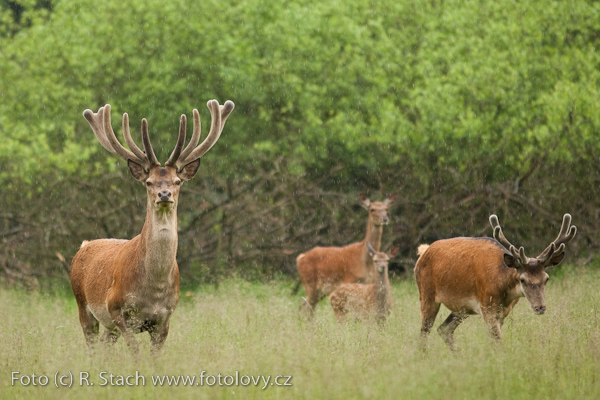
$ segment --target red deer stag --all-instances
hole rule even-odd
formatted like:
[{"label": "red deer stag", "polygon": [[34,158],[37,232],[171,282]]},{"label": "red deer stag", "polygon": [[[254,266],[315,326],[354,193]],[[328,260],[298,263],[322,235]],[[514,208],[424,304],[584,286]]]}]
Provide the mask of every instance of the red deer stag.
[{"label": "red deer stag", "polygon": [[375,283],[371,284],[349,283],[343,284],[330,294],[330,302],[339,323],[344,320],[347,314],[352,314],[364,320],[374,317],[379,324],[383,324],[387,319],[392,309],[393,304],[388,274],[388,266],[390,258],[395,256],[399,250],[399,246],[394,247],[388,252],[378,252],[367,242],[369,254],[373,261],[377,275]]},{"label": "red deer stag", "polygon": [[306,293],[306,301],[302,308],[308,315],[312,315],[319,300],[330,293],[343,283],[354,283],[358,282],[367,283],[373,282],[374,276],[373,261],[368,251],[367,243],[371,243],[376,251],[380,251],[383,226],[389,222],[387,214],[388,207],[394,202],[396,195],[392,195],[381,202],[372,202],[365,196],[361,194],[358,199],[360,203],[368,212],[367,232],[365,238],[360,242],[341,247],[316,247],[298,256],[296,260],[298,272]]},{"label": "red deer stag", "polygon": [[560,264],[565,254],[565,244],[574,238],[577,228],[571,225],[571,216],[565,213],[558,237],[536,258],[526,257],[523,246],[518,250],[505,238],[496,215],[490,215],[490,222],[494,230],[493,238],[466,238],[462,237],[436,241],[429,246],[423,245],[419,246],[419,258],[415,267],[415,276],[419,290],[422,316],[421,335],[423,343],[432,327],[441,304],[445,305],[452,313],[438,328],[439,333],[451,349],[455,349],[453,334],[458,325],[469,315],[480,314],[488,326],[492,337],[499,341],[503,322],[521,297],[526,297],[533,311],[537,314],[543,314],[546,309],[544,298],[544,290],[549,277],[544,269]]},{"label": "red deer stag", "polygon": [[206,139],[196,147],[200,138],[200,118],[197,109],[193,110],[193,134],[190,142],[184,150],[186,131],[186,115],[181,116],[177,143],[165,166],[161,167],[154,153],[148,135],[147,119],[142,119],[143,152],[133,141],[130,134],[128,115],[123,114],[123,136],[130,150],[123,147],[117,139],[111,125],[110,108],[108,104],[95,113],[88,109],[83,114],[102,146],[111,153],[126,160],[131,174],[146,187],[147,197],[146,219],[141,234],[130,240],[102,239],[84,242],[72,261],[71,284],[79,309],[79,317],[87,343],[92,348],[98,337],[100,322],[106,329],[102,340],[113,344],[121,334],[132,353],[138,353],[138,343],[134,337],[134,333],[149,332],[153,352],[160,350],[168,334],[170,318],[178,302],[179,292],[179,274],[176,256],[178,242],[177,227],[177,206],[181,183],[192,178],[199,168],[201,157],[212,148],[219,138],[227,118],[234,108],[234,102],[228,101],[222,106],[214,99],[207,103],[212,118],[210,131]]}]

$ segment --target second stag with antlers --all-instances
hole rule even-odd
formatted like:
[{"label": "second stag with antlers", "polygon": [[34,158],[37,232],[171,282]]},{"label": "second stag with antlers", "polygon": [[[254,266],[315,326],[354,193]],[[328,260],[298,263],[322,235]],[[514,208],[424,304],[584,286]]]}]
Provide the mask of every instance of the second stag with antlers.
[{"label": "second stag with antlers", "polygon": [[179,294],[179,274],[176,256],[178,243],[177,226],[177,209],[180,184],[194,177],[199,167],[201,157],[212,148],[219,138],[227,118],[234,108],[234,103],[230,101],[221,106],[215,99],[207,103],[212,118],[210,131],[206,139],[197,147],[200,137],[200,118],[197,109],[193,110],[193,135],[188,145],[184,148],[186,136],[186,115],[181,115],[178,139],[175,148],[163,168],[158,162],[149,139],[147,119],[142,120],[143,151],[135,144],[130,135],[128,115],[123,114],[123,134],[130,151],[118,141],[112,128],[110,114],[111,108],[108,104],[95,113],[85,109],[84,114],[98,140],[106,150],[126,160],[131,174],[146,187],[147,199],[146,218],[141,234],[130,240],[102,239],[84,242],[72,261],[71,284],[78,305],[80,322],[87,342],[91,348],[97,340],[101,323],[106,329],[102,338],[105,342],[114,343],[121,334],[132,352],[138,353],[138,344],[133,335],[145,331],[149,333],[153,352],[160,350],[168,334],[170,318],[178,302]]},{"label": "second stag with antlers", "polygon": [[503,322],[522,296],[526,298],[535,314],[543,314],[546,309],[544,297],[544,290],[549,277],[545,270],[560,263],[565,256],[565,245],[576,236],[576,227],[571,225],[571,216],[565,213],[558,237],[536,258],[527,258],[523,246],[518,250],[505,238],[496,215],[490,215],[490,222],[494,230],[494,238],[455,238],[437,241],[429,246],[421,245],[418,252],[420,256],[415,267],[415,276],[419,290],[422,318],[421,335],[424,340],[432,327],[441,304],[445,305],[451,312],[447,319],[439,326],[438,331],[450,348],[454,349],[453,333],[459,324],[469,315],[478,314],[482,316],[494,338],[499,341]]},{"label": "second stag with antlers", "polygon": [[397,195],[393,194],[381,202],[371,202],[365,195],[360,195],[359,199],[360,203],[368,212],[367,232],[365,238],[360,242],[341,247],[316,247],[298,256],[296,260],[297,264],[297,269],[306,292],[306,302],[301,308],[311,317],[319,300],[330,293],[343,283],[372,283],[375,278],[374,265],[366,244],[371,243],[375,251],[380,251],[383,226],[387,224],[389,220],[387,214],[388,208],[394,201]]}]

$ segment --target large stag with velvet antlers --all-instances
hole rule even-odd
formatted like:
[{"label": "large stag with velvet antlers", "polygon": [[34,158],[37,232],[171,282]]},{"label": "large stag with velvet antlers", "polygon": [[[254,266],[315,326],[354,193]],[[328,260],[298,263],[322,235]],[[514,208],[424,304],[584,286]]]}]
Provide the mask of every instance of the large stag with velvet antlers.
[{"label": "large stag with velvet antlers", "polygon": [[525,297],[536,314],[543,314],[546,310],[544,290],[549,278],[546,269],[559,264],[565,256],[565,245],[576,236],[576,227],[571,225],[571,216],[565,213],[559,235],[540,255],[534,258],[526,257],[523,246],[518,249],[508,241],[503,233],[496,215],[489,216],[494,238],[466,238],[462,237],[436,241],[429,246],[421,245],[418,250],[419,258],[415,267],[415,276],[419,290],[422,316],[421,333],[423,342],[431,329],[442,303],[452,312],[438,328],[439,333],[451,349],[455,348],[453,334],[458,325],[469,315],[480,314],[488,326],[493,339],[499,340],[501,335],[501,327],[504,321],[521,297]]},{"label": "large stag with velvet antlers", "polygon": [[184,148],[186,136],[186,115],[181,115],[178,139],[175,148],[163,168],[158,162],[149,139],[147,119],[142,120],[143,151],[133,142],[129,129],[128,113],[123,115],[123,136],[130,150],[126,149],[117,139],[111,125],[111,107],[107,104],[96,113],[88,109],[83,114],[101,145],[110,152],[126,160],[131,174],[146,187],[147,201],[146,219],[140,235],[130,240],[112,239],[101,239],[83,242],[72,262],[71,277],[72,288],[78,305],[80,321],[87,344],[92,348],[99,336],[99,323],[106,328],[101,340],[113,344],[121,334],[132,353],[138,353],[138,344],[133,334],[146,331],[150,335],[152,350],[157,352],[162,347],[169,331],[169,320],[178,302],[179,294],[179,274],[176,256],[178,243],[177,226],[177,210],[180,185],[194,176],[198,170],[202,156],[212,148],[219,138],[227,118],[234,108],[234,102],[228,101],[222,106],[214,99],[207,103],[212,118],[209,134],[200,145],[200,118],[197,110],[193,109],[193,135],[188,145]]},{"label": "large stag with velvet antlers", "polygon": [[373,260],[369,252],[367,244],[371,244],[375,251],[380,252],[383,226],[388,224],[389,220],[387,213],[389,207],[395,200],[396,194],[391,195],[381,202],[371,202],[366,196],[361,194],[359,198],[360,205],[368,211],[367,231],[365,238],[360,242],[355,243],[342,247],[316,247],[298,256],[296,261],[299,274],[306,293],[306,300],[302,307],[302,311],[312,317],[315,308],[320,299],[328,295],[343,283],[373,283],[375,276]]}]

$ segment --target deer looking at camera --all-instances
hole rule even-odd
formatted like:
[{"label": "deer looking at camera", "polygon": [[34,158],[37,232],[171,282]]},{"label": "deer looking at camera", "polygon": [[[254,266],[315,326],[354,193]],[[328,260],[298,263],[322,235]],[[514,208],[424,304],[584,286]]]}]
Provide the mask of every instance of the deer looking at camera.
[{"label": "deer looking at camera", "polygon": [[392,195],[381,202],[372,202],[365,196],[361,194],[358,199],[360,203],[368,212],[367,230],[365,238],[360,242],[341,247],[316,247],[296,257],[297,268],[306,293],[306,301],[302,308],[303,312],[312,315],[319,300],[330,293],[343,283],[353,283],[357,282],[368,283],[373,282],[374,276],[373,260],[368,251],[367,242],[371,244],[376,251],[380,251],[383,226],[388,224],[389,220],[387,215],[388,207],[394,202],[396,195]]},{"label": "deer looking at camera", "polygon": [[521,297],[526,297],[533,311],[537,314],[543,314],[546,310],[544,298],[544,290],[549,277],[545,270],[560,263],[565,256],[565,244],[572,240],[576,234],[576,227],[571,225],[571,216],[565,213],[558,237],[536,258],[527,257],[522,246],[518,250],[505,238],[496,215],[490,215],[490,222],[494,230],[493,238],[466,238],[462,237],[436,241],[429,246],[421,244],[418,251],[419,258],[415,267],[415,276],[419,290],[422,316],[421,335],[424,341],[432,327],[441,304],[445,305],[451,312],[448,318],[439,326],[438,331],[450,348],[454,349],[453,333],[459,324],[469,315],[480,314],[488,326],[492,337],[499,341],[503,322]]},{"label": "deer looking at camera", "polygon": [[386,321],[392,309],[393,303],[392,299],[388,273],[388,266],[390,258],[395,256],[399,250],[399,246],[394,247],[388,252],[378,252],[367,242],[369,254],[373,261],[377,276],[374,284],[346,283],[341,285],[334,291],[330,295],[330,302],[337,318],[338,322],[343,322],[347,314],[354,315],[364,320],[374,317],[378,323],[382,324]]},{"label": "deer looking at camera", "polygon": [[153,351],[160,350],[168,334],[170,318],[177,304],[179,295],[179,273],[176,258],[178,241],[177,228],[177,208],[180,185],[194,176],[199,168],[201,157],[212,148],[219,138],[227,118],[234,108],[234,102],[228,101],[222,106],[214,99],[207,103],[212,118],[210,131],[206,139],[196,147],[200,138],[200,118],[197,109],[193,110],[193,134],[190,142],[184,150],[186,131],[186,115],[181,115],[178,141],[164,168],[158,162],[148,136],[148,125],[146,119],[142,119],[143,152],[133,141],[130,134],[128,115],[123,114],[123,133],[125,141],[131,150],[124,148],[117,139],[111,125],[110,108],[108,104],[95,113],[86,109],[83,114],[102,146],[111,153],[126,160],[131,174],[146,187],[147,199],[146,218],[141,234],[130,240],[102,239],[84,242],[72,261],[71,284],[79,309],[79,317],[87,343],[91,348],[97,340],[100,322],[106,329],[102,340],[113,344],[121,334],[131,352],[138,353],[138,344],[133,334],[149,331]]}]

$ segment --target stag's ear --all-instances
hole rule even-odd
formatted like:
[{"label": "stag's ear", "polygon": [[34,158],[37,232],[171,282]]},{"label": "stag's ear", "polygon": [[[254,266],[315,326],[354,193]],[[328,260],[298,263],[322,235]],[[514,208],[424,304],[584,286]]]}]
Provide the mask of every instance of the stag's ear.
[{"label": "stag's ear", "polygon": [[360,194],[359,197],[359,204],[364,208],[368,210],[370,205],[370,201],[364,194]]},{"label": "stag's ear", "polygon": [[546,268],[552,267],[558,265],[563,259],[565,255],[565,253],[563,250],[562,252],[558,252],[553,255],[549,260],[546,266]]},{"label": "stag's ear", "polygon": [[128,166],[131,173],[133,177],[137,180],[141,182],[144,182],[147,178],[148,180],[149,175],[142,166],[131,160],[128,160]]},{"label": "stag's ear", "polygon": [[399,245],[398,245],[394,247],[388,252],[388,256],[393,257],[398,254],[400,247]]},{"label": "stag's ear", "polygon": [[386,206],[387,207],[388,207],[395,202],[397,195],[398,194],[394,193],[393,194],[387,197],[383,202]]},{"label": "stag's ear", "polygon": [[506,253],[504,255],[504,262],[507,267],[512,268],[518,269],[520,266],[519,262],[512,254]]},{"label": "stag's ear", "polygon": [[190,163],[186,164],[177,175],[181,180],[185,181],[189,180],[193,178],[197,172],[199,168],[201,160],[201,158],[198,159]]},{"label": "stag's ear", "polygon": [[376,252],[375,250],[369,242],[367,242],[367,248],[370,255],[371,256],[373,256]]}]

